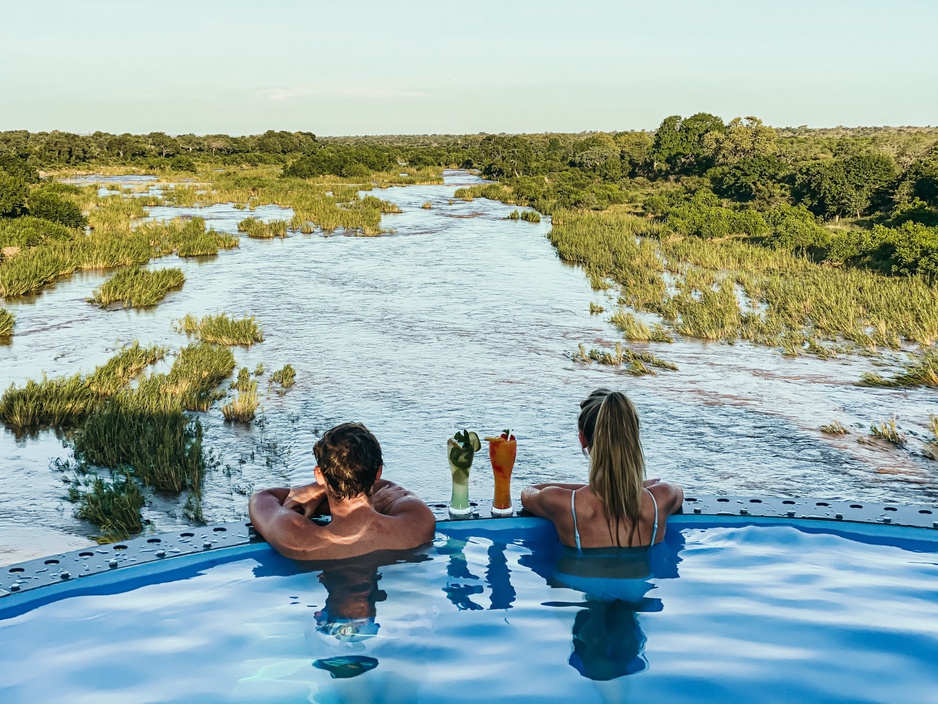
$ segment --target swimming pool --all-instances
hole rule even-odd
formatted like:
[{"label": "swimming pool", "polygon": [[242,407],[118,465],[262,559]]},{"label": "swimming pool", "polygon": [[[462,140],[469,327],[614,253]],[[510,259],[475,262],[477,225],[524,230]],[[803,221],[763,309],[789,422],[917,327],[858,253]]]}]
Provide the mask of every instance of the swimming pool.
[{"label": "swimming pool", "polygon": [[435,543],[419,550],[334,563],[302,564],[280,558],[264,542],[244,543],[227,528],[232,547],[210,548],[212,529],[191,536],[179,557],[155,558],[158,552],[179,552],[177,542],[152,543],[146,564],[114,570],[105,565],[121,552],[106,546],[83,560],[104,560],[102,571],[81,579],[61,577],[61,562],[49,566],[50,585],[0,598],[0,702],[52,702],[476,701],[486,699],[518,701],[809,702],[936,702],[938,691],[938,529],[872,524],[738,515],[694,515],[691,502],[669,525],[666,542],[648,553],[575,559],[558,546],[552,525],[534,517],[438,523]]}]

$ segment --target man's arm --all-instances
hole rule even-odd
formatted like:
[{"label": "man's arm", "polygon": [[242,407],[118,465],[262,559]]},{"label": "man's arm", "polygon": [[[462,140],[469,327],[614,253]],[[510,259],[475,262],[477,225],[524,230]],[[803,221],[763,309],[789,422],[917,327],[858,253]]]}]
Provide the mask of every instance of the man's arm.
[{"label": "man's arm", "polygon": [[252,495],[249,504],[249,515],[254,528],[278,552],[286,557],[294,559],[311,559],[317,555],[312,554],[319,542],[318,532],[323,529],[292,508],[287,508],[283,505],[290,493],[290,489],[282,488],[262,490]]},{"label": "man's arm", "polygon": [[284,507],[301,513],[307,518],[314,516],[330,515],[328,499],[325,489],[314,480],[312,483],[291,488],[283,503]]}]

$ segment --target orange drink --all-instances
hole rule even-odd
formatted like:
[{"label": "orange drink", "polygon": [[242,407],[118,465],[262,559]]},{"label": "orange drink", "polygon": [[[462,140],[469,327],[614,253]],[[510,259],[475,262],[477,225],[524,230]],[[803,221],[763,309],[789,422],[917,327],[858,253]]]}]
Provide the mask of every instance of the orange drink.
[{"label": "orange drink", "polygon": [[486,437],[485,439],[489,444],[489,453],[494,475],[494,497],[492,509],[492,514],[496,516],[509,516],[513,514],[510,489],[510,479],[516,457],[517,447],[516,437],[509,430],[505,430],[499,437]]}]

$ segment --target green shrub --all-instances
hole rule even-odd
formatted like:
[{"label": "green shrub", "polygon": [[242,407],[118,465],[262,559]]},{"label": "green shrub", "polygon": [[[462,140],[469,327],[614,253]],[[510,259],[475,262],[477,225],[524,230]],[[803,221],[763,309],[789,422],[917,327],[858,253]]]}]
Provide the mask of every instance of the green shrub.
[{"label": "green shrub", "polygon": [[89,224],[83,215],[80,207],[70,201],[64,199],[46,189],[36,189],[29,195],[27,203],[29,212],[32,216],[60,224],[70,228],[84,228]]}]

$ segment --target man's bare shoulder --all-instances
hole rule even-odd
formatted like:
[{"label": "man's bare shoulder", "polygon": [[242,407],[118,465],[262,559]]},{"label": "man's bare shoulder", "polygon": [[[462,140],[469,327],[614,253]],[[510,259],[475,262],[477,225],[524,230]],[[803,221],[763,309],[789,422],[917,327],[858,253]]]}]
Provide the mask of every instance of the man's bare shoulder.
[{"label": "man's bare shoulder", "polygon": [[432,541],[435,530],[435,517],[425,502],[404,487],[390,482],[386,482],[375,490],[372,496],[375,511],[381,516],[385,525],[392,529],[387,537],[396,544],[388,547],[395,548],[405,548],[414,547]]}]

